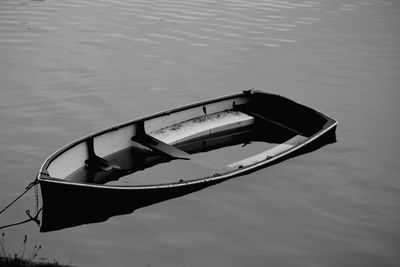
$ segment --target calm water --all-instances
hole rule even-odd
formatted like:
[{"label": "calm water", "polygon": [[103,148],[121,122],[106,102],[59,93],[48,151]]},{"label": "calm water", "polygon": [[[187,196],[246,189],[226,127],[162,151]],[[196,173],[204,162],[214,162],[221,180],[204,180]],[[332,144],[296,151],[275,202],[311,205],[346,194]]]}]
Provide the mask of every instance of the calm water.
[{"label": "calm water", "polygon": [[[339,121],[338,142],[314,152],[186,196],[141,209],[129,215],[114,217],[103,223],[87,225],[49,233],[40,233],[33,223],[6,230],[6,247],[11,252],[19,250],[25,233],[30,245],[42,245],[41,256],[84,266],[400,266],[400,147],[398,143],[400,136],[400,2],[393,0],[318,0],[314,1],[176,0],[142,1],[126,0],[73,1],[50,0],[0,0],[0,202],[2,207],[16,196],[32,180],[44,159],[57,148],[79,137],[114,124],[171,107],[252,88],[262,89],[281,94],[325,112]],[[0,217],[1,225],[25,219],[25,209],[33,209],[33,192]]]}]

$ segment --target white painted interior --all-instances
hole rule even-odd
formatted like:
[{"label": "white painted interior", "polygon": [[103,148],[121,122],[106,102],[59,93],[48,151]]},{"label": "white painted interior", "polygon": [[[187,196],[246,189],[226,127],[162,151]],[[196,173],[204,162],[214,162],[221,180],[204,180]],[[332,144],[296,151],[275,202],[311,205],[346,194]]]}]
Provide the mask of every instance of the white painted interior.
[{"label": "white painted interior", "polygon": [[103,157],[121,150],[126,148],[132,145],[131,138],[136,134],[136,129],[134,125],[130,125],[125,127],[124,127],[117,130],[108,132],[94,138],[94,149],[97,156]]},{"label": "white painted interior", "polygon": [[51,177],[62,179],[66,178],[66,177],[79,168],[83,166],[85,161],[88,157],[88,152],[86,142],[78,144],[66,151],[61,154],[52,161],[49,165],[47,169]]}]

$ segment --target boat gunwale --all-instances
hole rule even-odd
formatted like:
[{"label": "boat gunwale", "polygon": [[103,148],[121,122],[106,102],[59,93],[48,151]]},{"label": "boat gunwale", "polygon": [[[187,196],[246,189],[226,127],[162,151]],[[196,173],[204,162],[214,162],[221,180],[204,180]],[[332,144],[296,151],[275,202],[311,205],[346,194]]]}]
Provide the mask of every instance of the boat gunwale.
[{"label": "boat gunwale", "polygon": [[[100,184],[78,183],[56,178],[49,175],[47,169],[51,162],[57,158],[61,154],[88,139],[132,125],[138,122],[152,119],[197,107],[202,105],[206,105],[240,97],[246,97],[246,94],[263,94],[277,96],[287,99],[288,98],[275,94],[259,90],[250,90],[224,96],[196,102],[149,115],[130,120],[87,135],[71,142],[51,154],[43,163],[37,176],[39,182],[62,184],[76,186],[104,189],[139,190],[153,189],[172,188],[210,182],[218,180],[228,179],[256,169],[264,165],[270,164],[289,154],[294,152],[319,138],[321,136],[337,126],[338,122],[321,112],[311,108],[314,111],[323,117],[328,120],[321,130],[311,136],[304,142],[270,158],[257,162],[251,164],[247,166],[228,171],[221,174],[216,173],[210,176],[181,181],[158,184],[138,185],[114,185]],[[296,102],[297,105],[305,106]]]}]

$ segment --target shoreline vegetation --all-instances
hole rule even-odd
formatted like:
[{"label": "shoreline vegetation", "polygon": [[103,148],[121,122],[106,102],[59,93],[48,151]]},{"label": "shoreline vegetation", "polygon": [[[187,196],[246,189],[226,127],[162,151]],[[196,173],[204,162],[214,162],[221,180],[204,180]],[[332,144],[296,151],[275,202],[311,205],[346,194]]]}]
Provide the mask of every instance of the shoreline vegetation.
[{"label": "shoreline vegetation", "polygon": [[46,262],[42,260],[38,261],[34,261],[27,259],[22,259],[24,258],[6,256],[7,257],[0,256],[0,266],[3,267],[54,267],[70,267],[70,265],[62,265],[55,261],[53,262]]},{"label": "shoreline vegetation", "polygon": [[40,245],[36,245],[35,244],[33,248],[29,248],[27,243],[28,239],[27,235],[24,236],[24,239],[20,246],[19,250],[9,254],[6,250],[5,238],[5,234],[2,233],[0,241],[0,267],[61,267],[73,267],[70,265],[66,265],[58,263],[54,258],[52,261],[42,257],[38,256],[40,251],[43,247]]}]

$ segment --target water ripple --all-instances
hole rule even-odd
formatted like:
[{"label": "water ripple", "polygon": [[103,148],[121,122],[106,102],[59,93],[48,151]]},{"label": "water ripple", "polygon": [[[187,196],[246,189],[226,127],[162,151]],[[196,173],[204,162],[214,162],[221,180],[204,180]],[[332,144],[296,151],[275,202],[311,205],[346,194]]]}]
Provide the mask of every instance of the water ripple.
[{"label": "water ripple", "polygon": [[[195,1],[169,0],[160,2],[107,0],[92,2],[93,1],[76,0],[65,2],[55,0],[51,2],[42,1],[33,3],[22,1],[18,3],[7,1],[0,7],[0,33],[11,32],[4,36],[0,43],[14,43],[17,49],[23,43],[25,50],[32,39],[42,37],[48,39],[53,39],[55,35],[63,34],[60,41],[65,38],[80,39],[80,34],[89,35],[76,43],[83,45],[98,43],[87,41],[91,39],[105,42],[110,45],[107,40],[111,38],[134,42],[160,45],[175,42],[196,47],[206,47],[213,46],[220,42],[231,45],[234,50],[238,40],[244,45],[250,39],[257,42],[257,38],[269,38],[282,43],[282,40],[291,40],[290,36],[283,36],[283,32],[289,32],[299,25],[313,24],[321,19],[316,16],[308,17],[285,16],[278,13],[288,10],[292,13],[299,9],[314,9],[322,4],[318,1],[304,1],[298,2],[273,0],[260,2],[255,1],[229,0],[222,2],[210,0],[206,1]],[[28,29],[35,29],[36,35],[27,34],[16,36],[15,32]],[[357,8],[351,4],[343,4],[340,9]],[[294,44],[295,40],[285,43]],[[274,47],[268,43],[267,47]],[[108,33],[104,33],[105,28]]]},{"label": "water ripple", "polygon": [[[225,184],[217,190],[208,190],[153,207],[155,214],[169,214],[165,217],[144,216],[145,208],[131,215],[111,219],[100,225],[83,226],[55,233],[50,239],[32,230],[29,234],[63,257],[70,249],[84,252],[77,254],[76,265],[91,266],[129,265],[134,257],[137,266],[215,265],[228,266],[265,265],[326,265],[327,259],[333,265],[377,265],[398,257],[399,193],[396,143],[398,139],[398,93],[399,45],[398,25],[399,3],[395,0],[150,0],[0,0],[0,150],[3,175],[8,182],[0,187],[2,201],[22,188],[27,173],[32,173],[46,156],[66,142],[123,120],[208,97],[252,87],[274,90],[283,87],[302,102],[315,103],[342,121],[340,141],[336,144],[287,162],[283,168],[271,168]],[[360,149],[349,154],[339,149],[350,145]],[[119,248],[127,248],[126,253],[98,253]],[[186,256],[176,262],[176,252],[183,248]],[[200,238],[203,231],[210,231],[215,237]],[[20,220],[20,209],[10,215]],[[344,257],[329,257],[346,251]],[[176,220],[183,211],[189,216]],[[290,238],[282,238],[287,232],[290,228]],[[164,232],[172,233],[167,239]],[[59,255],[44,255],[51,258]]]}]

